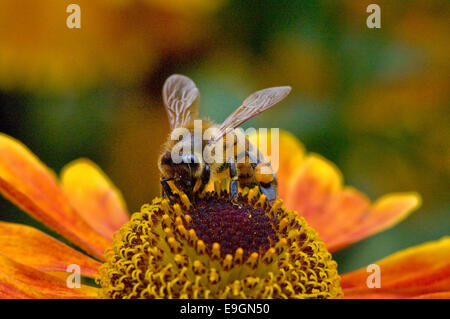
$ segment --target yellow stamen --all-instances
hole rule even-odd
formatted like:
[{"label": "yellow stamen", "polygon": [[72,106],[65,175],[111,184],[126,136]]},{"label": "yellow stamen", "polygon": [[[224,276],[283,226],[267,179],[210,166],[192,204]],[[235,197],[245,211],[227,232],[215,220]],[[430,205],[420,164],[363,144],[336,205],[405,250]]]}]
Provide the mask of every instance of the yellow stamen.
[{"label": "yellow stamen", "polygon": [[[156,199],[149,205],[144,205],[115,235],[113,245],[106,253],[106,261],[101,267],[98,282],[101,286],[100,297],[111,298],[338,298],[342,296],[336,264],[315,231],[311,229],[303,218],[298,218],[297,213],[284,208],[280,199],[270,204],[257,188],[242,190],[236,206],[229,202],[229,196],[223,183],[215,183],[215,193],[204,193],[193,206],[185,194],[181,194],[178,203],[171,204],[167,199]],[[226,228],[214,218],[226,218]],[[199,224],[199,220],[210,220],[208,225]],[[242,219],[233,213],[242,213]],[[255,242],[265,243],[255,247]],[[264,239],[266,232],[270,238]],[[237,221],[236,225],[229,224]]]}]

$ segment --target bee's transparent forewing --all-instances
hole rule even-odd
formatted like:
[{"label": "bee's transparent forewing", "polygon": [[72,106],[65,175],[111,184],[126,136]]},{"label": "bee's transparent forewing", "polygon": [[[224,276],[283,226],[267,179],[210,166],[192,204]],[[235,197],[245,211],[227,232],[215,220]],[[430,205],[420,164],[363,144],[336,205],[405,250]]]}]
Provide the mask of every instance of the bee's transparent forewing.
[{"label": "bee's transparent forewing", "polygon": [[217,131],[217,132],[210,141],[215,143],[222,137],[230,130],[234,129],[251,118],[263,112],[282,100],[288,95],[292,88],[288,86],[283,86],[281,87],[274,87],[265,89],[255,92],[245,99],[241,106],[232,113],[222,124]]},{"label": "bee's transparent forewing", "polygon": [[183,127],[197,116],[196,112],[195,102],[199,96],[199,92],[194,82],[189,78],[183,75],[175,74],[169,77],[165,82],[163,88],[163,99],[169,120],[170,126],[172,130],[178,127]]}]

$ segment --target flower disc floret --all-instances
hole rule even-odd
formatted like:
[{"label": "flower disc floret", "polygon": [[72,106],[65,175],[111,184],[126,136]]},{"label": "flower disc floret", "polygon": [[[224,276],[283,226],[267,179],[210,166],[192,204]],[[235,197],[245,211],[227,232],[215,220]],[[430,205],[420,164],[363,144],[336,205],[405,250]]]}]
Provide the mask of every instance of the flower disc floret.
[{"label": "flower disc floret", "polygon": [[216,186],[215,191],[205,193],[192,204],[183,193],[178,202],[172,203],[167,199],[156,198],[151,204],[143,205],[140,212],[134,214],[129,222],[125,224],[115,236],[113,245],[106,253],[106,262],[101,266],[99,279],[101,297],[112,298],[336,298],[343,297],[336,264],[315,231],[295,212],[285,209],[280,199],[270,203],[255,189],[245,189],[240,193],[237,203],[231,203],[228,193]]}]

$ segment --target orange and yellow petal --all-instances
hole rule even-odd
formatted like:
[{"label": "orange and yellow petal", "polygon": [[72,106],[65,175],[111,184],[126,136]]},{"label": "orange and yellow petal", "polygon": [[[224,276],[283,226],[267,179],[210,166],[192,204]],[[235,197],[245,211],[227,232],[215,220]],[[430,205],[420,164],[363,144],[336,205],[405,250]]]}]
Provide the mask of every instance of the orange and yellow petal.
[{"label": "orange and yellow petal", "polygon": [[332,251],[335,251],[353,243],[389,228],[406,218],[409,214],[411,212],[420,205],[421,201],[420,196],[415,193],[400,193],[396,194],[388,194],[379,199],[365,212],[355,221],[346,227],[340,227],[340,233],[335,235],[328,240],[329,246]]},{"label": "orange and yellow petal", "polygon": [[72,205],[86,221],[90,226],[105,237],[112,240],[114,232],[118,230],[125,223],[129,220],[129,217],[124,200],[119,190],[113,184],[97,165],[86,159],[79,159],[68,164],[63,170],[61,174],[61,187]]},{"label": "orange and yellow petal", "polygon": [[[343,177],[337,167],[332,163],[316,154],[311,154],[306,156],[302,164],[292,173],[292,177],[288,180],[289,190],[285,199],[286,206],[299,212],[319,234],[326,244],[329,251],[335,251],[390,227],[401,221],[420,205],[420,196],[414,193],[407,193],[391,194],[381,198],[373,204],[364,194],[352,188],[343,186]],[[285,182],[280,178],[280,184]]]},{"label": "orange and yellow petal", "polygon": [[17,262],[34,268],[44,272],[66,272],[68,266],[72,264],[79,265],[82,275],[93,278],[97,275],[101,263],[79,252],[46,234],[32,227],[12,223],[0,222],[0,254],[1,254]]},{"label": "orange and yellow petal", "polygon": [[97,295],[97,288],[82,285],[81,288],[68,288],[66,280],[50,275],[25,265],[16,262],[0,253],[0,298],[12,298],[16,299],[27,298],[51,299],[68,298],[95,298]]},{"label": "orange and yellow petal", "polygon": [[[289,190],[285,200],[287,207],[296,208],[300,214],[310,222],[314,221],[316,225],[320,219],[329,219],[327,215],[332,214],[333,207],[342,189],[342,176],[338,169],[331,163],[317,155],[309,155],[302,164],[292,172],[292,179]],[[281,179],[279,183],[284,183]]]},{"label": "orange and yellow petal", "polygon": [[102,236],[87,223],[72,206],[67,197],[59,186],[55,177],[45,165],[28,149],[23,144],[11,137],[0,133],[0,191],[3,195],[32,216],[94,256],[103,259],[103,252],[112,242]]},{"label": "orange and yellow petal", "polygon": [[346,298],[443,298],[450,295],[450,237],[446,237],[441,240],[430,242],[398,252],[375,263],[380,267],[380,288],[368,288],[366,281],[370,273],[364,268],[342,275],[341,285],[343,289]]},{"label": "orange and yellow petal", "polygon": [[425,294],[414,297],[414,299],[450,299],[450,289],[449,291]]}]

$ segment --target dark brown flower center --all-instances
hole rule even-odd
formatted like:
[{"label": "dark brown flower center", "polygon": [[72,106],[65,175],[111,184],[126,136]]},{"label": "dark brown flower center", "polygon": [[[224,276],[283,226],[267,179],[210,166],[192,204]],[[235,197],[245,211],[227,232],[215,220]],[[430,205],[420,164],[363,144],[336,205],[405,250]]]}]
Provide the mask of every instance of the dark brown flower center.
[{"label": "dark brown flower center", "polygon": [[244,200],[244,198],[239,198],[236,204],[231,203],[229,199],[217,197],[215,194],[208,194],[204,198],[196,200],[195,205],[186,212],[192,219],[189,223],[185,223],[186,229],[194,229],[199,239],[203,240],[209,248],[215,242],[220,243],[221,253],[222,256],[229,254],[233,255],[237,248],[242,248],[244,251],[244,257],[248,257],[249,254],[255,252],[262,254],[270,248],[272,244],[277,242],[279,238],[274,230],[278,228],[279,219],[273,218],[271,221],[263,208],[255,208],[248,204],[248,200]]},{"label": "dark brown flower center", "polygon": [[236,206],[232,203],[226,190],[215,185],[215,192],[205,194],[191,203],[186,194],[182,194],[178,203],[172,203],[167,199],[156,199],[150,204],[143,205],[140,211],[133,214],[131,220],[124,224],[114,239],[114,244],[106,253],[106,262],[100,267],[98,281],[102,285],[98,296],[109,298],[316,298],[334,298],[343,296],[336,264],[315,231],[295,212],[286,209],[278,199],[271,206],[257,188],[243,190]]}]

